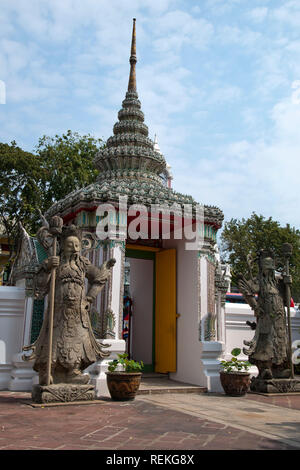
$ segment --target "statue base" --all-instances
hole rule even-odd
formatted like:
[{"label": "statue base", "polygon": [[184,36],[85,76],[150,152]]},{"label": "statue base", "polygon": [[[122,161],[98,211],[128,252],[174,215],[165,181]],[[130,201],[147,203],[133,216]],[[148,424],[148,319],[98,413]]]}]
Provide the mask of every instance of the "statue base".
[{"label": "statue base", "polygon": [[34,385],[32,391],[32,399],[34,403],[44,404],[53,403],[61,403],[87,401],[92,401],[96,399],[94,386],[90,384],[68,384],[62,383],[64,384],[39,385]]},{"label": "statue base", "polygon": [[282,378],[265,379],[253,378],[250,385],[250,391],[258,393],[270,393],[275,394],[300,393],[300,379],[296,378],[292,379],[293,378],[281,379]]}]

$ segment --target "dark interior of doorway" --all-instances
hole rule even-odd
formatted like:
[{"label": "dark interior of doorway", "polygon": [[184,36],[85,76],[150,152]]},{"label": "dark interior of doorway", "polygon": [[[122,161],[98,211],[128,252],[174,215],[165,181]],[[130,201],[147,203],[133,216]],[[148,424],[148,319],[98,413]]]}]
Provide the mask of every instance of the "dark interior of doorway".
[{"label": "dark interior of doorway", "polygon": [[134,341],[139,340],[140,343],[142,339],[135,336],[137,334],[134,328],[134,322],[137,318],[133,316],[142,314],[141,307],[136,305],[135,299],[131,288],[130,275],[131,272],[130,267],[136,259],[143,260],[151,260],[153,263],[152,287],[151,317],[152,324],[150,331],[147,328],[147,342],[151,341],[151,356],[150,360],[144,361],[144,372],[154,372],[155,336],[155,253],[150,251],[136,250],[126,249],[125,268],[124,291],[123,316],[123,327],[122,336],[126,343],[126,351],[130,359],[133,359],[138,361],[142,359],[134,350]]}]

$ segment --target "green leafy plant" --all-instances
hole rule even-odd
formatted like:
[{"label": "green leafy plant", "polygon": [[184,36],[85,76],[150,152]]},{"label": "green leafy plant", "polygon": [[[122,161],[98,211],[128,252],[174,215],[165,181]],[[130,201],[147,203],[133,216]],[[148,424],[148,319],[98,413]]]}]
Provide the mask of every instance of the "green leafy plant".
[{"label": "green leafy plant", "polygon": [[122,353],[124,354],[118,354],[118,359],[114,359],[114,360],[108,363],[108,372],[114,372],[119,364],[122,366],[124,372],[141,372],[144,366],[144,365],[143,361],[137,362],[133,360],[128,359],[128,354],[126,353]]},{"label": "green leafy plant", "polygon": [[237,359],[241,352],[241,348],[235,348],[231,351],[232,357],[229,361],[222,360],[224,361],[220,361],[223,372],[229,373],[232,372],[248,371],[248,370],[251,365],[249,361],[241,361]]}]

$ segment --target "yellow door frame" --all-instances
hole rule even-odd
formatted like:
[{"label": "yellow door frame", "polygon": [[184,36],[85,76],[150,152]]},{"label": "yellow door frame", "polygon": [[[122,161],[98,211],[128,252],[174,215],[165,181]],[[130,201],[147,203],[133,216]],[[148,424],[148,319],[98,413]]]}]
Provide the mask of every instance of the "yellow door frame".
[{"label": "yellow door frame", "polygon": [[176,298],[176,249],[164,249],[140,245],[126,244],[126,250],[129,257],[134,257],[144,259],[152,259],[154,263],[153,294],[153,342],[152,361],[156,372],[166,373],[176,371],[177,339],[177,334],[176,327],[177,323]]},{"label": "yellow door frame", "polygon": [[177,327],[176,302],[176,249],[166,249],[156,253],[156,287],[155,324],[155,371],[161,373],[176,372]]}]

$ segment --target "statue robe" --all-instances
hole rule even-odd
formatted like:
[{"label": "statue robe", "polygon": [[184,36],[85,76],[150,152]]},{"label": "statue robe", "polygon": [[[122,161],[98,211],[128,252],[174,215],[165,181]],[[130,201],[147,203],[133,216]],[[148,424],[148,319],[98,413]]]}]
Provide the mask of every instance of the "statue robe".
[{"label": "statue robe", "polygon": [[[92,330],[89,315],[90,302],[86,301],[87,296],[95,298],[106,282],[110,272],[106,267],[106,263],[99,268],[92,265],[88,259],[77,254],[72,256],[68,261],[63,256],[56,272],[55,295],[54,309],[52,353],[52,371],[57,367],[71,371],[77,368],[82,371],[100,358],[108,356],[109,352],[103,351],[101,347],[108,347],[97,343]],[[25,349],[33,349],[33,354],[25,359],[36,359],[33,368],[38,372],[45,370],[48,358],[49,339],[48,322],[49,307],[48,306],[39,336],[34,344]],[[49,292],[51,273],[46,259],[36,276],[36,288],[37,296],[42,296]],[[85,295],[85,278],[87,278],[90,286],[89,292]]]}]

